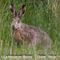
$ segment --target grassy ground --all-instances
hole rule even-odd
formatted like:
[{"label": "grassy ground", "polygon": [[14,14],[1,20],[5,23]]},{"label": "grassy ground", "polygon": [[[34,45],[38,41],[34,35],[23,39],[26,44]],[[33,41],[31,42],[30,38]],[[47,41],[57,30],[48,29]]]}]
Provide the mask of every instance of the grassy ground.
[{"label": "grassy ground", "polygon": [[[60,54],[60,4],[59,0],[13,0],[13,2],[16,6],[18,12],[18,10],[21,4],[26,4],[26,9],[27,7],[26,12],[23,18],[22,17],[22,22],[24,22],[24,23],[38,27],[41,27],[44,31],[48,32],[48,33],[52,40],[52,52],[50,53],[58,54],[56,55]],[[0,55],[18,55],[28,53],[26,54],[31,53],[32,53],[32,49],[29,49],[23,46],[22,47],[18,46],[17,48],[16,44],[11,37],[11,25],[10,27],[12,20],[12,18],[11,13],[9,7],[9,6],[11,2],[11,0],[0,0]],[[40,54],[42,52],[40,51],[44,51],[42,49],[38,48],[37,48],[37,50]]]},{"label": "grassy ground", "polygon": [[[32,56],[3,56],[2,55],[1,60],[33,60]],[[37,60],[49,60],[47,59],[52,60],[60,60],[60,56],[56,57],[58,56],[48,56],[48,58],[45,57],[47,56],[37,56]]]}]

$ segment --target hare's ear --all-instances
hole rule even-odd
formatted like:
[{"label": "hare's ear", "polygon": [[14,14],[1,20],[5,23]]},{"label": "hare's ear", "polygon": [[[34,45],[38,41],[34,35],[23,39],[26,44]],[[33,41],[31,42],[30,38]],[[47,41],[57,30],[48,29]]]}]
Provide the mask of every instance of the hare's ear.
[{"label": "hare's ear", "polygon": [[26,6],[24,5],[22,5],[18,13],[18,17],[20,17],[21,18],[24,13],[26,9]]},{"label": "hare's ear", "polygon": [[17,14],[16,10],[15,5],[11,4],[10,7],[10,9],[14,17],[18,16],[17,15]]}]

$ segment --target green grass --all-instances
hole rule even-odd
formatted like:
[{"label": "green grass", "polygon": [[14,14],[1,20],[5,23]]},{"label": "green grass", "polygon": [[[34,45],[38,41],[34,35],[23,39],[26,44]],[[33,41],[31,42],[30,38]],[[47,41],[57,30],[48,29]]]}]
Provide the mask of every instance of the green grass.
[{"label": "green grass", "polygon": [[[41,27],[41,29],[42,29],[47,32],[49,33],[47,34],[51,37],[52,41],[52,52],[58,54],[60,54],[60,5],[58,1],[56,0],[55,1],[53,0],[48,1],[50,0],[36,0],[38,1],[34,0],[33,1],[31,0],[13,0],[13,2],[16,6],[18,12],[18,10],[21,4],[26,4],[26,10],[25,14],[22,18],[22,22],[26,23],[27,24],[32,25],[37,27]],[[0,3],[0,55],[18,55],[27,53],[28,54],[33,52],[32,49],[29,49],[23,46],[22,47],[18,46],[18,48],[15,42],[14,42],[11,36],[11,25],[10,27],[12,20],[12,18],[11,13],[9,8],[10,2],[10,0],[1,0]],[[41,53],[41,49],[43,51],[42,49],[38,48],[37,49],[37,50],[40,54]]]}]

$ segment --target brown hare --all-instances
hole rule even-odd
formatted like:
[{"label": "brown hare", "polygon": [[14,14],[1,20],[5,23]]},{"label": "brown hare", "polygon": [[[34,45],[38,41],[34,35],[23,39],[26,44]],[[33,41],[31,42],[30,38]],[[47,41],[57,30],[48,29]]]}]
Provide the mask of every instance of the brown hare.
[{"label": "brown hare", "polygon": [[14,4],[11,4],[10,9],[13,15],[11,27],[12,27],[12,35],[15,40],[19,43],[21,42],[23,42],[21,43],[26,42],[30,45],[35,46],[39,43],[41,44],[46,48],[50,48],[51,46],[51,40],[47,33],[45,32],[40,28],[39,28],[29,25],[26,24],[21,21],[21,18],[24,13],[26,9],[26,6],[24,5],[22,5],[19,11],[20,12],[16,12],[16,9]]}]

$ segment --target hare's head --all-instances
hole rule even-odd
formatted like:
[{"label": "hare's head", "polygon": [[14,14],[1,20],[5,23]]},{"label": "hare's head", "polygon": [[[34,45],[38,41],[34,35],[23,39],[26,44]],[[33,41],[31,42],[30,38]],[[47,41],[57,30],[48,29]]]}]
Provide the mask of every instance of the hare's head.
[{"label": "hare's head", "polygon": [[26,9],[25,5],[22,5],[18,13],[16,10],[16,8],[14,4],[11,4],[10,7],[10,9],[13,15],[13,20],[18,21],[20,20]]}]

